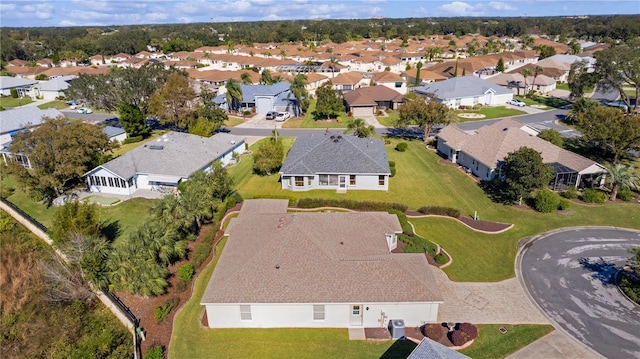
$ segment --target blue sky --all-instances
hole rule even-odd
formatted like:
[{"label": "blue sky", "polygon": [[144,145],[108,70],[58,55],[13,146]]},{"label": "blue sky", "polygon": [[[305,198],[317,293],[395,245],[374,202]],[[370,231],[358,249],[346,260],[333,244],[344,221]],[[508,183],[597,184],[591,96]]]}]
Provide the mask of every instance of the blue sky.
[{"label": "blue sky", "polygon": [[190,0],[98,0],[94,1],[80,0],[0,0],[0,27],[53,26],[123,25],[132,24],[209,22],[228,21],[254,21],[296,19],[327,19],[368,18],[375,16],[394,18],[420,17],[480,16],[501,17],[528,16],[562,16],[620,14],[640,14],[640,0],[585,0],[579,1],[539,0],[471,0],[449,1],[430,0],[416,1],[392,0]]}]

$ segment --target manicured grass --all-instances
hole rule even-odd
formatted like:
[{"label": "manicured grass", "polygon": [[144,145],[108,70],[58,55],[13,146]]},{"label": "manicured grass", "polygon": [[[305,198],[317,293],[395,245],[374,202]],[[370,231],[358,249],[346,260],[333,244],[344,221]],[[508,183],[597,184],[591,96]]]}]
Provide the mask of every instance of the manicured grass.
[{"label": "manicured grass", "polygon": [[60,110],[69,107],[64,100],[53,100],[55,101],[48,102],[37,106],[38,108],[43,109],[48,109],[53,107],[54,108]]},{"label": "manicured grass", "polygon": [[[33,200],[24,192],[18,186],[17,180],[14,175],[9,175],[3,170],[0,186],[4,188],[13,187],[15,190],[12,195],[7,198],[7,200],[14,204],[30,216],[37,220],[46,227],[50,227],[52,225],[54,216],[57,208],[52,206],[47,206],[41,202],[37,202]],[[0,166],[5,166],[4,163],[0,163]]]},{"label": "manicured grass", "polygon": [[[105,207],[100,207],[100,212],[101,220],[107,223],[114,223],[115,227],[110,227],[110,229],[117,229],[115,235],[119,238],[124,238],[133,230],[140,226],[149,216],[149,210],[153,204],[154,200],[139,198],[133,198],[113,206]],[[110,233],[111,238],[115,238],[114,233]]]},{"label": "manicured grass", "polygon": [[246,122],[246,121],[239,117],[231,116],[229,116],[227,121],[225,121],[224,126],[227,127],[233,127],[243,123]]},{"label": "manicured grass", "polygon": [[524,102],[528,106],[536,105],[543,106],[539,108],[546,110],[563,107],[570,104],[570,102],[566,100],[554,97],[540,96],[532,97],[534,98],[519,96],[513,96],[516,98]]},{"label": "manicured grass", "polygon": [[[568,83],[557,83],[556,85],[556,89],[570,91],[570,89]],[[595,89],[595,87],[591,86],[592,87],[587,87],[584,89],[584,93],[587,94],[588,94],[592,93]]]},{"label": "manicured grass", "polygon": [[8,108],[12,108],[22,106],[30,103],[33,102],[30,98],[18,98],[6,97],[2,96],[1,98],[0,96],[0,107]]},{"label": "manicured grass", "polygon": [[342,113],[338,118],[338,122],[333,122],[315,121],[312,114],[315,109],[316,103],[317,100],[314,99],[310,101],[310,105],[308,109],[303,118],[291,118],[282,124],[282,128],[346,128],[346,123],[347,117],[345,113]]},{"label": "manicured grass", "polygon": [[396,162],[397,175],[390,179],[389,191],[349,191],[343,195],[331,190],[316,190],[305,192],[295,192],[281,189],[278,175],[260,177],[252,174],[252,156],[246,156],[230,170],[239,191],[245,199],[263,197],[297,199],[305,197],[316,198],[333,198],[404,203],[413,210],[426,205],[455,207],[470,218],[476,210],[481,219],[515,224],[514,228],[502,234],[492,235],[475,232],[450,219],[438,218],[411,219],[419,235],[440,245],[453,256],[453,264],[445,269],[451,279],[459,281],[498,281],[513,277],[517,242],[522,238],[562,227],[586,225],[598,225],[640,228],[640,208],[637,203],[621,203],[592,206],[572,204],[569,213],[561,214],[557,213],[543,214],[527,209],[493,203],[472,179],[454,166],[438,164],[439,156],[425,148],[421,142],[410,140],[407,152],[398,152],[393,149],[397,141],[393,140],[391,145],[386,146],[389,160]]},{"label": "manicured grass", "polygon": [[209,358],[213,352],[219,358],[279,358],[295,356],[297,358],[378,358],[383,356],[387,358],[406,358],[415,345],[409,341],[395,343],[391,341],[379,342],[349,341],[347,329],[214,329],[204,328],[199,324],[204,308],[200,305],[200,301],[226,242],[226,237],[218,244],[215,258],[199,275],[194,285],[193,295],[175,317],[171,341],[168,351],[170,358]]},{"label": "manicured grass", "polygon": [[456,111],[457,114],[466,113],[477,113],[486,116],[482,118],[465,118],[458,116],[458,122],[466,122],[482,120],[505,117],[516,116],[526,114],[526,112],[504,106],[498,106],[496,107],[483,107],[478,110],[462,110]]},{"label": "manicured grass", "polygon": [[[509,355],[549,333],[555,329],[550,325],[491,325],[486,324],[482,325],[478,325],[479,335],[471,346],[461,351],[461,353],[475,359],[496,359],[503,358]],[[498,330],[501,326],[507,329],[507,333],[503,334]]]},{"label": "manicured grass", "polygon": [[398,111],[394,111],[392,112],[388,112],[388,116],[382,117],[376,117],[379,123],[386,127],[395,127],[396,121],[397,121],[399,117],[399,113]]}]

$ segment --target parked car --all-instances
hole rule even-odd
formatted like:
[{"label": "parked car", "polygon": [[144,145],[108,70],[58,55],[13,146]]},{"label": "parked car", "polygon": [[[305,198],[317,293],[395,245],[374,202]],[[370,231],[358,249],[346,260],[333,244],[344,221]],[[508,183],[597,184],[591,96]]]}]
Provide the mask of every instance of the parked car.
[{"label": "parked car", "polygon": [[278,113],[274,111],[270,111],[268,112],[267,112],[266,116],[266,120],[274,120],[276,118],[277,114]]},{"label": "parked car", "polygon": [[76,112],[82,114],[91,114],[93,111],[91,109],[84,107],[82,107],[78,109],[77,108]]},{"label": "parked car", "polygon": [[291,116],[289,112],[279,112],[276,117],[275,120],[275,121],[282,122],[286,120]]},{"label": "parked car", "polygon": [[515,106],[521,107],[525,107],[526,105],[523,101],[516,99],[511,99],[513,100],[509,100],[507,103],[512,105]]}]

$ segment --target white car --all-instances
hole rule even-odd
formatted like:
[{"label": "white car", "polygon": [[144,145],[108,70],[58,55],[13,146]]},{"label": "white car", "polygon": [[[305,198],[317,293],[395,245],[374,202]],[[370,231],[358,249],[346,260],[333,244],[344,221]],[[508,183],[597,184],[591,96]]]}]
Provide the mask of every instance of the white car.
[{"label": "white car", "polygon": [[275,121],[282,122],[286,120],[291,116],[289,112],[279,112],[275,118]]},{"label": "white car", "polygon": [[93,111],[91,109],[84,107],[82,107],[78,109],[77,108],[76,112],[82,114],[91,114]]},{"label": "white car", "polygon": [[513,100],[509,100],[507,103],[512,105],[515,106],[521,107],[525,107],[526,105],[523,101],[516,99],[511,99]]}]

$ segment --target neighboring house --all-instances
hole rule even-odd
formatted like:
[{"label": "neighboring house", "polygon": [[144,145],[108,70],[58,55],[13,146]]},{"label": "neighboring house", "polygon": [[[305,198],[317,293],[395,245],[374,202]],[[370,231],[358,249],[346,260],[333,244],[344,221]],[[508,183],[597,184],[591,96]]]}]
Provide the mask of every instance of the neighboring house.
[{"label": "neighboring house", "polygon": [[466,76],[462,77],[454,77],[447,80],[430,84],[415,87],[415,92],[419,94],[428,95],[435,95],[440,102],[446,105],[450,108],[458,108],[461,106],[472,106],[479,104],[486,106],[494,106],[505,105],[509,100],[513,99],[513,92],[509,89],[495,84],[489,81],[472,76]]},{"label": "neighboring house", "polygon": [[342,73],[338,75],[331,79],[332,84],[335,91],[341,91],[345,92],[353,90],[367,85],[369,81],[361,73],[353,72],[348,72],[346,73]]},{"label": "neighboring house", "polygon": [[52,101],[59,97],[63,97],[65,96],[64,92],[68,89],[71,81],[78,76],[71,75],[69,76],[59,76],[51,79],[47,81],[41,81],[31,87],[30,92],[30,96],[35,99],[42,99]]},{"label": "neighboring house", "polygon": [[591,187],[595,182],[597,177],[606,172],[605,167],[596,162],[572,152],[568,151],[538,137],[536,130],[518,121],[511,119],[505,119],[492,124],[482,127],[472,134],[461,130],[456,126],[447,126],[440,131],[437,136],[437,150],[452,162],[460,165],[468,169],[476,176],[487,181],[501,177],[500,168],[506,156],[522,147],[528,147],[540,152],[544,163],[552,165],[556,173],[550,187],[555,190],[562,190],[572,187]]},{"label": "neighboring house", "polygon": [[38,81],[19,77],[4,76],[0,76],[0,92],[2,96],[11,96],[11,89],[16,89],[18,97],[27,97],[32,86],[38,83]]},{"label": "neighboring house", "polygon": [[385,72],[375,73],[371,80],[372,85],[380,86],[384,86],[396,91],[404,96],[407,92],[407,87],[405,82],[403,78],[399,75],[388,71],[383,71]]},{"label": "neighboring house", "polygon": [[280,172],[281,176],[282,189],[287,189],[295,191],[306,191],[314,189],[327,189],[343,191],[350,190],[388,190],[390,171],[384,144],[381,140],[373,138],[362,138],[346,135],[326,135],[299,136],[290,150]]},{"label": "neighboring house", "polygon": [[102,131],[106,134],[110,141],[115,141],[121,144],[127,137],[126,133],[124,129],[120,127],[109,126],[105,126]]},{"label": "neighboring house", "polygon": [[443,300],[424,254],[391,253],[397,246],[397,234],[403,232],[397,216],[384,212],[303,212],[287,213],[288,201],[279,199],[244,200],[239,216],[232,219],[224,234],[229,237],[200,303],[206,309],[206,321],[209,328],[339,328],[385,327],[390,319],[402,319],[409,328],[437,321],[438,309]]},{"label": "neighboring house", "polygon": [[65,117],[61,112],[53,108],[42,110],[34,106],[22,107],[0,111],[0,149],[5,163],[12,160],[21,163],[24,167],[28,168],[32,167],[28,157],[20,154],[14,154],[9,151],[13,136],[22,131],[32,130],[42,124],[44,118],[52,118]]},{"label": "neighboring house", "polygon": [[504,87],[511,88],[515,95],[523,95],[527,94],[532,90],[536,91],[539,94],[547,94],[556,89],[556,80],[543,74],[539,74],[535,79],[535,84],[534,81],[534,76],[527,76],[526,81],[526,90],[525,87],[525,79],[518,71],[513,73],[503,73],[487,79],[488,81]]},{"label": "neighboring house", "polygon": [[377,85],[378,86],[365,87],[350,91],[344,94],[344,100],[347,112],[351,112],[352,117],[373,117],[376,113],[377,109],[391,109],[396,110],[404,101],[404,96],[398,92],[385,86]]},{"label": "neighboring house", "polygon": [[[448,77],[439,74],[424,68],[420,70],[420,85],[427,84],[435,82],[444,81],[448,79]],[[417,68],[415,68],[401,74],[407,83],[415,84],[416,80]]]},{"label": "neighboring house", "polygon": [[431,339],[424,337],[414,349],[406,359],[468,359],[469,357]]},{"label": "neighboring house", "polygon": [[[290,92],[290,83],[284,81],[271,85],[241,85],[242,97],[241,109],[254,109],[256,113],[265,114],[270,111],[292,111],[296,101],[295,97]],[[220,89],[221,94],[214,98],[214,102],[220,105],[223,109],[228,109],[228,105],[226,101],[226,88],[222,87]]]},{"label": "neighboring house", "polygon": [[186,180],[199,170],[209,171],[213,161],[220,160],[224,166],[235,160],[235,156],[245,151],[245,143],[244,138],[226,133],[219,133],[209,138],[178,132],[169,132],[154,141],[136,148],[117,158],[95,168],[85,174],[90,192],[125,195],[130,195],[139,189],[153,190],[162,187],[177,187],[179,183]]}]

